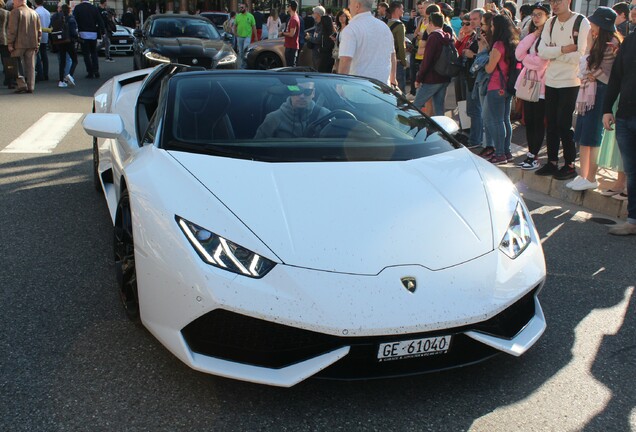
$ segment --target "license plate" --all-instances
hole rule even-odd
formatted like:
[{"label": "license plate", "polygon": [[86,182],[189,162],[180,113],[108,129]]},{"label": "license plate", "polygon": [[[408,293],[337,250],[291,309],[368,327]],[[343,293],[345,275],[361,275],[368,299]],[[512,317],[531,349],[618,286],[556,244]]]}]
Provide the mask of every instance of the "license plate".
[{"label": "license plate", "polygon": [[121,44],[125,44],[129,41],[123,40],[119,40],[119,43]]},{"label": "license plate", "polygon": [[449,335],[426,338],[385,343],[379,345],[377,357],[378,361],[382,362],[403,359],[420,357],[443,354],[447,352],[450,346],[452,337]]}]

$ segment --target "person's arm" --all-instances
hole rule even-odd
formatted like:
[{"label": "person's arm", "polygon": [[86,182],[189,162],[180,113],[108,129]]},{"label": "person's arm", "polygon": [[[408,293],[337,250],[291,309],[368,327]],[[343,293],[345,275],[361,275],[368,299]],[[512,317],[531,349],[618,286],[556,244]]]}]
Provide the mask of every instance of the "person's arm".
[{"label": "person's arm", "polygon": [[397,49],[397,52],[395,53],[396,59],[400,61],[400,63],[406,68],[406,60],[405,37],[405,26],[400,24],[401,25],[397,25],[395,37]]},{"label": "person's arm", "polygon": [[578,37],[577,44],[572,44],[561,47],[562,57],[558,60],[568,63],[578,65],[580,60],[581,56],[585,55],[588,41],[588,35],[590,31],[590,25],[588,20],[584,19],[581,23]]},{"label": "person's arm", "polygon": [[[338,73],[346,75],[349,74],[352,60],[352,57],[346,56],[340,56],[339,58]],[[393,66],[392,64],[392,68],[393,70]]]},{"label": "person's arm", "polygon": [[538,48],[538,55],[543,58],[547,60],[557,59],[556,58],[562,55],[561,46],[551,46],[552,42],[550,29],[552,24],[552,21],[558,18],[555,16],[545,22],[541,37],[541,41]]},{"label": "person's arm", "polygon": [[396,73],[397,63],[395,52],[391,52],[391,69],[389,81],[391,85],[395,86],[399,85],[398,84],[396,77]]},{"label": "person's arm", "polygon": [[502,54],[498,49],[493,46],[493,49],[491,50],[488,63],[484,66],[485,72],[489,74],[493,73],[496,68],[498,63],[501,58]]},{"label": "person's arm", "polygon": [[626,44],[623,43],[613,64],[605,95],[603,102],[603,112],[604,114],[602,119],[603,125],[606,130],[613,130],[612,125],[616,122],[613,113],[613,106],[620,92],[621,85],[623,74],[623,58]]},{"label": "person's arm", "polygon": [[528,35],[520,41],[515,51],[515,55],[518,61],[523,61],[528,54],[529,49],[533,46],[538,36],[537,32]]},{"label": "person's arm", "polygon": [[293,21],[291,21],[291,17],[288,26],[288,31],[286,32],[282,32],[283,36],[289,37],[293,37],[295,36],[298,29],[297,23]]},{"label": "person's arm", "polygon": [[15,49],[14,47],[16,38],[17,28],[17,24],[19,17],[16,17],[16,15],[19,15],[19,11],[16,9],[15,11],[11,11],[8,18],[7,37],[7,43],[9,51],[11,52]]}]

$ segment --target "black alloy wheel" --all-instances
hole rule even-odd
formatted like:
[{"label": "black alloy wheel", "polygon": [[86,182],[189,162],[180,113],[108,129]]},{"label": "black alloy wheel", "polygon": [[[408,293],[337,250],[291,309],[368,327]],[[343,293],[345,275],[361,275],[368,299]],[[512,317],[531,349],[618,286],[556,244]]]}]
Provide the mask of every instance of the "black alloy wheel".
[{"label": "black alloy wheel", "polygon": [[257,57],[256,64],[256,69],[261,70],[267,70],[275,68],[279,68],[283,66],[283,63],[276,53],[266,52],[261,54]]},{"label": "black alloy wheel", "polygon": [[93,137],[93,181],[95,189],[99,192],[102,190],[98,168],[99,164],[99,154],[98,143],[97,138]]},{"label": "black alloy wheel", "polygon": [[130,320],[135,321],[139,319],[139,307],[137,285],[132,220],[130,206],[130,201],[128,191],[124,190],[118,203],[114,231],[114,241],[115,263],[116,274],[119,288],[120,296],[125,312]]}]

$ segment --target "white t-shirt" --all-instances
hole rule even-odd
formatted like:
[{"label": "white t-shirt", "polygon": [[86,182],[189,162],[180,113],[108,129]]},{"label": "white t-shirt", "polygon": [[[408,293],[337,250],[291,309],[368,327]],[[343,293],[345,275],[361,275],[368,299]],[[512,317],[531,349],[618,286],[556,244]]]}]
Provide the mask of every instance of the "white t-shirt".
[{"label": "white t-shirt", "polygon": [[[38,15],[40,20],[41,28],[49,28],[51,19],[49,11],[42,6],[38,6],[35,11]],[[48,43],[48,39],[49,35],[48,33],[43,31],[41,38],[41,43]]]},{"label": "white t-shirt", "polygon": [[[578,14],[574,13],[565,23],[560,23],[556,16],[546,21],[541,36],[541,41],[538,48],[538,55],[542,58],[550,61],[546,70],[545,79],[545,85],[554,88],[563,88],[580,86],[580,81],[578,77],[579,65],[580,58],[585,54],[586,50],[588,34],[590,30],[590,23],[585,17],[581,23],[577,40],[578,50],[572,53],[562,54],[560,49],[564,46],[574,44],[573,33],[573,28]],[[556,20],[551,32],[550,29],[552,20]]]},{"label": "white t-shirt", "polygon": [[391,54],[395,52],[393,36],[387,24],[372,16],[370,12],[365,12],[354,16],[341,33],[340,38],[339,57],[352,57],[350,75],[357,75],[377,79],[382,82],[389,84],[391,69]]}]

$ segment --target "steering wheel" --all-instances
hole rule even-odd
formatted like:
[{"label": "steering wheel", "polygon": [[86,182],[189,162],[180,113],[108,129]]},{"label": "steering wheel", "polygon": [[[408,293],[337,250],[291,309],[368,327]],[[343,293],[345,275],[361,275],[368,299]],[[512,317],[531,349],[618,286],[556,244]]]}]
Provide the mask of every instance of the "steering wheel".
[{"label": "steering wheel", "polygon": [[336,109],[323,116],[312,122],[306,127],[308,137],[314,136],[318,127],[322,127],[329,121],[333,118],[339,118],[355,120],[357,121],[357,117],[349,111],[341,109]]}]

